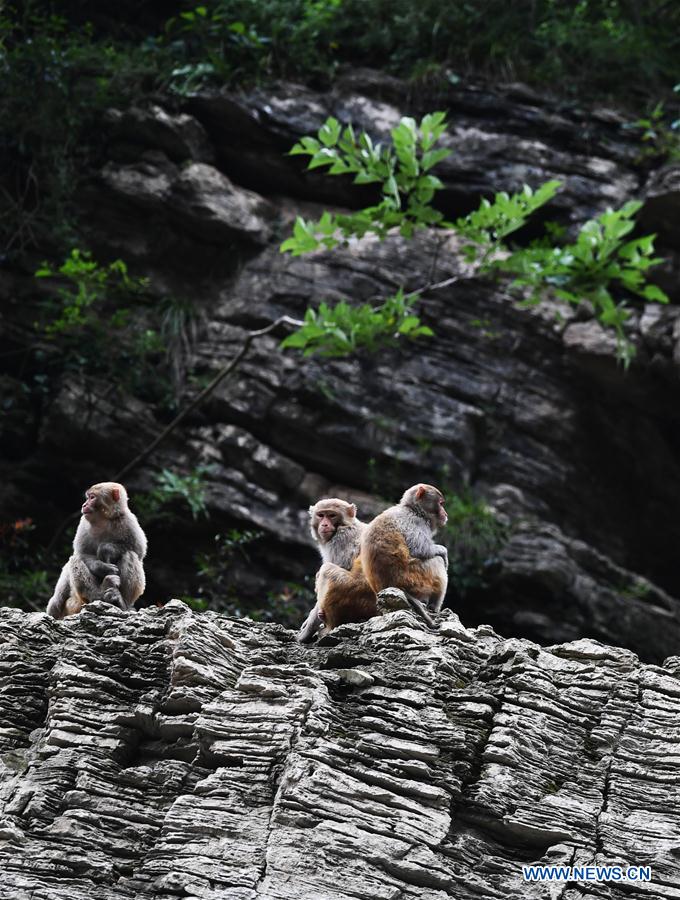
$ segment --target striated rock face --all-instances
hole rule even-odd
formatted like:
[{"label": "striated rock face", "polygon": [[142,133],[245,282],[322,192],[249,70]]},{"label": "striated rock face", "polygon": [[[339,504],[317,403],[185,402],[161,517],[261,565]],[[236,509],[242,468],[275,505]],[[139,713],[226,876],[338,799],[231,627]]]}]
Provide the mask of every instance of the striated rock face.
[{"label": "striated rock face", "polygon": [[43,615],[0,610],[0,865],[3,896],[15,900],[169,900],[180,897],[195,900],[416,900],[583,897],[581,888],[523,882],[522,864],[652,866],[653,883],[594,885],[588,896],[615,898],[671,898],[680,891],[680,808],[677,783],[677,747],[680,742],[680,659],[669,659],[663,668],[642,665],[632,653],[584,640],[543,649],[525,640],[503,640],[487,626],[466,631],[452,612],[445,613],[436,632],[428,631],[406,611],[339,628],[314,650],[298,646],[289,630],[209,614],[197,616],[176,601],[163,608],[129,615],[95,603],[78,616],[58,623]]}]

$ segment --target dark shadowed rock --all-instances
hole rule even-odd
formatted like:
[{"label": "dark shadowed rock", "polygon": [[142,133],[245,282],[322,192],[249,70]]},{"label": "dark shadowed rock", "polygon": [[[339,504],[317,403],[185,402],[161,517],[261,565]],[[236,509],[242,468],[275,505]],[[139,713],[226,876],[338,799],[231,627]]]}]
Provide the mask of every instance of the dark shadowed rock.
[{"label": "dark shadowed rock", "polygon": [[[451,128],[443,144],[450,147],[454,155],[436,169],[446,187],[440,200],[450,213],[466,212],[478,205],[480,195],[490,195],[499,190],[517,191],[526,183],[535,186],[553,177],[564,181],[564,192],[549,206],[550,213],[569,216],[575,207],[593,213],[624,202],[637,187],[637,175],[630,169],[637,152],[621,121],[589,119],[587,128],[583,128],[583,113],[563,109],[514,85],[494,92],[469,85],[460,89],[449,86],[437,97],[436,108],[447,109]],[[404,114],[419,115],[434,108],[422,97],[410,91],[404,83],[379,73],[362,72],[340,78],[329,92],[319,93],[296,84],[285,84],[265,92],[261,88],[236,95],[223,91],[199,92],[187,101],[189,111],[204,125],[214,145],[222,167],[241,183],[268,191],[312,198],[320,201],[355,205],[373,196],[366,188],[358,189],[347,179],[329,179],[314,173],[306,174],[299,159],[285,157],[295,141],[306,134],[315,133],[328,116],[368,131],[375,140],[389,140],[389,132]]]},{"label": "dark shadowed rock", "polygon": [[645,187],[644,194],[644,201],[640,216],[641,221],[645,227],[659,233],[661,240],[667,245],[676,249],[680,247],[680,165],[676,163],[667,166],[652,174]]},{"label": "dark shadowed rock", "polygon": [[[570,539],[555,526],[542,523],[521,522],[515,528],[494,562],[494,570],[482,602],[484,619],[495,626],[510,627],[513,634],[522,634],[544,643],[572,640],[584,634],[611,644],[628,647],[648,659],[655,660],[676,653],[680,644],[680,603],[647,580],[616,565],[582,541]],[[478,618],[470,608],[470,601],[453,603],[465,620]]]},{"label": "dark shadowed rock", "polygon": [[653,882],[600,885],[597,897],[668,899],[680,884],[679,817],[673,765],[680,736],[680,666],[677,656],[662,667],[643,666],[631,652],[584,640],[543,649],[527,641],[502,639],[487,626],[467,631],[452,613],[443,615],[438,632],[427,631],[408,611],[394,612],[357,626],[343,626],[316,648],[302,648],[285,629],[211,615],[196,616],[176,601],[164,608],[127,615],[98,603],[64,622],[4,609],[0,613],[0,668],[6,689],[0,693],[0,860],[3,895],[14,900],[170,900],[176,896],[206,900],[348,900],[359,897],[416,900],[548,897],[565,886],[525,883],[523,864],[652,866]]},{"label": "dark shadowed rock", "polygon": [[[274,209],[266,200],[249,190],[236,186],[223,174],[209,164],[197,162],[178,168],[158,151],[148,151],[143,160],[126,165],[110,163],[103,168],[101,176],[113,202],[139,208],[147,215],[162,218],[169,217],[177,231],[186,233],[196,241],[204,240],[218,244],[230,240],[241,240],[265,245],[271,237]],[[146,231],[150,225],[149,221],[137,223]]]},{"label": "dark shadowed rock", "polygon": [[186,160],[200,161],[208,163],[213,162],[214,153],[203,127],[197,120],[185,113],[170,113],[157,104],[151,104],[147,107],[133,107],[127,110],[110,109],[104,119],[112,140],[130,146],[113,148],[111,152],[118,155],[129,156],[147,149],[157,149],[163,151],[172,161],[179,162]]},{"label": "dark shadowed rock", "polygon": [[174,186],[173,204],[184,225],[197,230],[200,237],[216,241],[236,237],[245,238],[257,244],[266,244],[271,236],[271,228],[274,210],[263,198],[250,191],[237,187],[225,176],[210,165],[203,163],[193,163],[181,170]]}]

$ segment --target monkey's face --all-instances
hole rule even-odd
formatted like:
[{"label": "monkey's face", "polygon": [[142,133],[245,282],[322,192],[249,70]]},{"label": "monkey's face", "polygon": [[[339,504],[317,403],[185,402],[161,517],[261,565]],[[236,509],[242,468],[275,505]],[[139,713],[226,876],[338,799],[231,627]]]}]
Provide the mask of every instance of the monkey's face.
[{"label": "monkey's face", "polygon": [[339,528],[352,524],[356,514],[356,506],[340,500],[320,501],[310,508],[311,529],[313,537],[322,544],[328,543],[336,534]]},{"label": "monkey's face", "polygon": [[333,512],[326,512],[316,517],[316,528],[319,538],[322,543],[328,542],[335,534],[340,523],[338,514]]},{"label": "monkey's face", "polygon": [[122,486],[112,483],[101,483],[92,486],[85,492],[85,501],[81,508],[81,513],[89,521],[95,521],[102,518],[110,518],[120,507]]},{"label": "monkey's face", "polygon": [[448,520],[448,515],[445,508],[444,503],[444,498],[440,494],[438,502],[438,518],[439,526],[441,527],[445,526]]},{"label": "monkey's face", "polygon": [[448,522],[448,515],[445,509],[443,495],[435,486],[420,484],[415,488],[414,495],[415,500],[431,521],[433,528],[442,527]]},{"label": "monkey's face", "polygon": [[95,488],[89,488],[85,495],[85,501],[81,508],[82,515],[89,519],[96,519],[100,513],[100,505],[101,501],[99,493]]}]

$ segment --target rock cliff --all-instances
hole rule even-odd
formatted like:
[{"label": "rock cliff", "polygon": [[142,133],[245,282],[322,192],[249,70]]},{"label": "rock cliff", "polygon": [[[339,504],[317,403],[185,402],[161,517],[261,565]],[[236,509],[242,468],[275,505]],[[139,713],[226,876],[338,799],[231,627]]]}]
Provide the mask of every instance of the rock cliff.
[{"label": "rock cliff", "polygon": [[[100,603],[65,621],[0,609],[0,865],[3,897],[13,900],[175,900],[350,900],[443,900],[447,898],[672,898],[680,891],[680,821],[677,768],[680,721],[680,661],[674,657],[660,667],[641,664],[633,653],[585,640],[545,648],[521,639],[502,640],[488,625],[466,630],[452,612],[445,612],[436,631],[429,631],[407,611],[340,628],[315,648],[300,647],[286,629],[213,614],[197,615],[176,602],[126,615]],[[522,864],[652,866],[652,883],[584,885],[525,883]]]}]

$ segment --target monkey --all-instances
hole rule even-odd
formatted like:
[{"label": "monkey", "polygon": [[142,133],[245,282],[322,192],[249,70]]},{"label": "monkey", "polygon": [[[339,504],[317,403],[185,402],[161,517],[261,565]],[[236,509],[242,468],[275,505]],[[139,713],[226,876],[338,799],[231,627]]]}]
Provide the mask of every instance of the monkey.
[{"label": "monkey", "polygon": [[78,613],[86,603],[96,600],[103,600],[126,610],[131,609],[144,590],[145,578],[143,563],[147,548],[147,539],[136,517],[129,509],[126,489],[120,483],[104,482],[93,485],[86,491],[80,520],[73,543],[73,554],[63,567],[53,594],[47,605],[47,613],[55,618],[61,618]]},{"label": "monkey", "polygon": [[309,643],[322,625],[327,633],[340,624],[353,621],[362,621],[377,614],[376,597],[363,576],[358,558],[361,536],[367,525],[356,517],[356,505],[336,498],[322,499],[309,508],[311,534],[318,547],[323,562],[316,576],[315,586],[317,602],[300,629],[297,638],[301,643]]},{"label": "monkey", "polygon": [[368,583],[376,594],[388,587],[395,587],[404,591],[408,598],[426,604],[429,610],[438,613],[441,609],[447,586],[448,553],[445,546],[434,543],[432,537],[438,527],[445,525],[448,519],[442,493],[432,485],[418,484],[406,490],[399,503],[378,515],[364,530],[361,538],[360,559],[363,572]]}]

